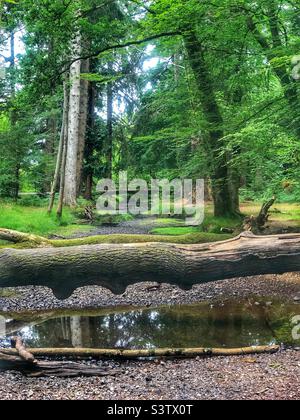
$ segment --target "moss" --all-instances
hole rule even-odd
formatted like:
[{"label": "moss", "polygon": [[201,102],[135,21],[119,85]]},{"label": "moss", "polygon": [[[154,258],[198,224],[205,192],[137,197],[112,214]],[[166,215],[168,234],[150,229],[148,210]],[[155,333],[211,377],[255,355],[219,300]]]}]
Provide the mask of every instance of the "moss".
[{"label": "moss", "polygon": [[155,243],[165,243],[188,244],[194,244],[216,242],[226,240],[232,238],[232,235],[218,234],[198,232],[200,233],[194,233],[176,236],[144,235],[102,235],[90,237],[67,240],[50,241],[54,247],[62,247],[86,245],[104,244],[106,243],[115,244],[138,243],[154,242]]},{"label": "moss", "polygon": [[15,290],[11,289],[7,289],[3,288],[5,289],[0,289],[0,298],[10,299],[18,297],[20,295]]}]

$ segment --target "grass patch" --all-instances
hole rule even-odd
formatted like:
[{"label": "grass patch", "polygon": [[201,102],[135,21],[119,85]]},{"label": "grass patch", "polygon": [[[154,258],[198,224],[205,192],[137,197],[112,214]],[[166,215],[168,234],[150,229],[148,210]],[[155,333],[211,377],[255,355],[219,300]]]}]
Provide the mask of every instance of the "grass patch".
[{"label": "grass patch", "polygon": [[[169,218],[158,218],[152,221],[153,225],[169,227],[174,227],[185,226],[185,221],[181,219]],[[148,223],[147,219],[145,219],[145,223]]]},{"label": "grass patch", "polygon": [[202,225],[191,227],[193,226],[186,226],[183,221],[183,226],[171,226],[154,228],[150,233],[156,235],[164,235],[173,236],[193,234],[200,234],[198,233],[207,234],[214,234],[218,235],[221,234],[221,228],[229,228],[238,231],[241,225],[240,219],[224,218],[215,218],[210,214],[206,214],[205,219]]},{"label": "grass patch", "polygon": [[150,233],[154,235],[166,235],[170,236],[185,235],[196,233],[199,233],[199,228],[197,227],[166,227],[162,228],[157,228],[153,229]]},{"label": "grass patch", "polygon": [[[26,233],[30,233],[45,237],[52,235],[66,236],[78,231],[88,231],[92,227],[84,225],[75,225],[76,221],[75,217],[69,209],[64,209],[64,213],[61,220],[57,219],[56,214],[48,215],[46,207],[38,207],[22,206],[18,204],[9,204],[1,202],[0,205],[0,227],[20,231]],[[3,242],[1,245],[6,245]]]}]

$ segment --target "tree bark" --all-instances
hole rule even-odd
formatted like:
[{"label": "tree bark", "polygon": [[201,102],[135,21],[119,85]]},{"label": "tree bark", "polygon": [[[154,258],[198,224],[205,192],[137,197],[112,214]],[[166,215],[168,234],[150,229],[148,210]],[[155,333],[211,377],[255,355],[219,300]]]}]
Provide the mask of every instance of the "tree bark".
[{"label": "tree bark", "polygon": [[12,242],[16,244],[25,243],[30,243],[38,245],[48,245],[48,247],[51,243],[48,239],[35,235],[16,231],[8,229],[0,228],[0,240],[2,240]]},{"label": "tree bark", "polygon": [[63,160],[63,156],[66,139],[66,128],[68,124],[68,108],[69,110],[68,101],[68,87],[66,82],[64,82],[64,95],[63,114],[61,131],[58,151],[56,165],[53,182],[52,183],[49,204],[48,211],[49,215],[52,211],[54,204],[55,196],[56,192],[59,182],[62,166]]},{"label": "tree bark", "polygon": [[[79,145],[80,126],[81,86],[80,78],[81,74],[81,60],[77,60],[70,66],[70,81],[71,85],[70,92],[69,108],[68,127],[68,141],[65,174],[64,203],[69,206],[75,207],[77,203],[77,168]],[[80,56],[82,38],[80,34],[78,33],[73,41],[72,49],[76,58]]]},{"label": "tree bark", "polygon": [[[96,84],[91,82],[89,85],[89,92],[88,99],[89,97],[88,110],[88,133],[85,148],[85,165],[84,172],[85,184],[84,199],[91,201],[93,198],[93,186],[94,164],[95,166],[94,157],[94,152],[96,148],[96,141],[99,142],[99,140],[96,136],[95,129],[95,123],[96,115],[95,111],[97,94],[97,89]],[[95,66],[93,61],[91,64],[91,70],[94,72]]]},{"label": "tree bark", "polygon": [[107,171],[106,176],[108,179],[112,179],[113,165],[113,85],[111,82],[107,84],[107,146],[106,144],[107,150],[107,155],[106,153],[107,161]]},{"label": "tree bark", "polygon": [[228,164],[226,154],[222,153],[222,139],[224,136],[223,128],[224,124],[220,109],[216,97],[204,54],[204,51],[195,31],[191,31],[184,36],[185,46],[188,54],[188,58],[196,80],[205,119],[207,123],[207,129],[209,138],[207,158],[210,160],[209,165],[211,170],[212,188],[212,192],[216,217],[230,215],[234,213],[232,209],[236,206],[236,201],[233,205],[229,184]]},{"label": "tree bark", "polygon": [[[81,191],[82,181],[82,175],[84,156],[85,145],[86,141],[87,125],[88,108],[89,96],[89,82],[86,80],[81,80],[80,106],[80,115],[79,136],[79,140],[77,162],[77,195],[78,197]],[[88,73],[90,70],[90,60],[84,60],[82,64],[81,73]]]},{"label": "tree bark", "polygon": [[190,289],[193,285],[220,280],[248,276],[270,274],[282,274],[288,272],[300,271],[300,235],[256,236],[247,232],[234,239],[217,243],[198,245],[156,244],[151,243],[129,244],[109,244],[59,248],[39,248],[26,250],[4,249],[0,251],[0,287],[35,286],[46,286],[52,289],[55,295],[60,299],[66,299],[79,287],[91,285],[98,285],[109,289],[116,294],[123,294],[129,285],[146,281],[175,284],[184,289]]},{"label": "tree bark", "polygon": [[[147,358],[152,357],[193,358],[199,356],[205,357],[218,356],[232,356],[269,353],[275,353],[280,350],[280,346],[275,345],[271,346],[263,346],[227,349],[225,348],[173,348],[128,350],[118,349],[100,349],[78,348],[62,348],[28,349],[33,356],[40,357],[61,357],[85,359],[90,357],[95,358],[106,358],[129,359]],[[0,351],[3,352],[4,360],[9,356],[14,357],[18,354],[11,349],[4,349]],[[0,361],[1,359],[1,352],[0,354]]]},{"label": "tree bark", "polygon": [[65,100],[64,106],[66,111],[64,128],[63,139],[62,156],[60,172],[60,185],[58,203],[57,212],[57,216],[60,220],[61,216],[62,218],[64,200],[65,186],[66,178],[65,180],[66,163],[67,159],[68,143],[68,124],[69,102],[69,90],[67,84],[65,84],[65,90],[66,88],[65,95],[66,95]]}]

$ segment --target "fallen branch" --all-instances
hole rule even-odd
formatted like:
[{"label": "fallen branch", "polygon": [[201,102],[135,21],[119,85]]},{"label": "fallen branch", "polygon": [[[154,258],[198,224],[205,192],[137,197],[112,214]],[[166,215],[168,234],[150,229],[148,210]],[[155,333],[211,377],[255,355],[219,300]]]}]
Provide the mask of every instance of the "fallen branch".
[{"label": "fallen branch", "polygon": [[51,241],[45,238],[36,235],[23,233],[24,232],[20,232],[8,229],[0,228],[0,240],[2,240],[15,243],[15,244],[24,243],[30,243],[34,245],[41,246],[51,246]]},{"label": "fallen branch", "polygon": [[28,351],[23,344],[22,339],[19,337],[13,337],[11,340],[12,345],[14,346],[20,358],[26,362],[33,365],[37,365],[38,362],[37,361],[33,355],[33,354]]},{"label": "fallen branch", "polygon": [[[45,357],[49,358],[56,357],[63,357],[79,359],[93,358],[124,359],[153,358],[170,357],[181,358],[192,358],[200,356],[204,357],[213,356],[234,356],[269,353],[275,353],[280,350],[280,346],[259,346],[257,347],[251,347],[227,349],[209,348],[181,348],[177,349],[169,348],[155,349],[135,350],[113,349],[99,349],[77,348],[61,348],[29,349],[30,353],[36,357]],[[13,357],[18,353],[12,349],[4,349],[6,350],[1,350],[3,355]]]},{"label": "fallen branch", "polygon": [[280,274],[300,271],[300,235],[256,236],[249,231],[233,239],[222,242],[199,245],[184,245],[155,243],[123,244],[108,244],[58,248],[14,249],[0,249],[0,287],[45,286],[51,288],[56,296],[60,299],[66,299],[79,287],[98,285],[109,289],[116,294],[123,294],[129,285],[149,281],[161,284],[166,282],[177,285],[186,290],[191,289],[193,285],[220,280],[266,274]]},{"label": "fallen branch", "polygon": [[18,370],[30,377],[42,377],[47,376],[66,377],[89,376],[103,376],[114,375],[119,371],[111,369],[103,368],[95,366],[89,366],[72,362],[46,361],[40,361],[36,360],[33,354],[34,350],[27,350],[20,337],[13,337],[12,342],[16,349],[0,349],[0,368],[7,370]]}]

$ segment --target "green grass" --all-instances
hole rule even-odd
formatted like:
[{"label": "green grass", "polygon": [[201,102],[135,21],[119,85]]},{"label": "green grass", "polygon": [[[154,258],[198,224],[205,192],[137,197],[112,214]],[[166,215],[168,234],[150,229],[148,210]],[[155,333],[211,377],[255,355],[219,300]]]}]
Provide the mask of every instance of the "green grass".
[{"label": "green grass", "polygon": [[183,226],[171,226],[155,228],[149,233],[156,235],[164,235],[173,236],[193,234],[205,233],[210,234],[220,234],[222,228],[229,228],[238,231],[241,223],[240,219],[224,218],[214,218],[211,214],[207,214],[204,221],[202,225],[192,227],[190,226],[185,226],[183,221]]},{"label": "green grass", "polygon": [[199,233],[199,228],[197,227],[167,227],[163,228],[156,228],[151,231],[151,234],[156,235],[171,235],[169,236],[186,235],[195,233]]},{"label": "green grass", "polygon": [[28,207],[12,204],[0,203],[0,227],[19,231],[27,233],[32,233],[37,235],[46,237],[52,234],[64,236],[71,234],[76,231],[85,229],[89,229],[91,227],[75,225],[76,219],[69,209],[64,209],[64,213],[61,221],[57,219],[55,213],[50,216],[47,213],[47,209],[44,207]]}]

